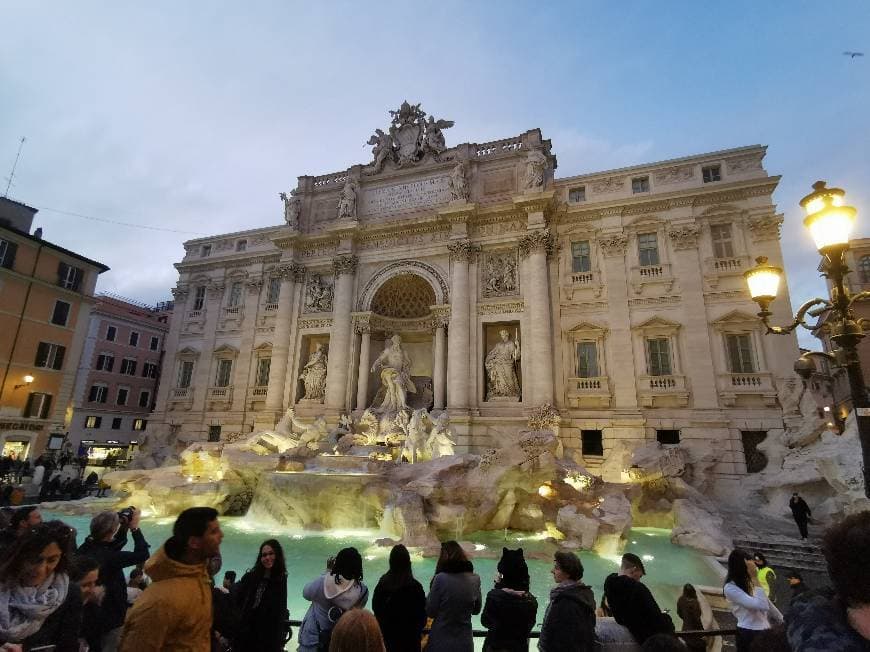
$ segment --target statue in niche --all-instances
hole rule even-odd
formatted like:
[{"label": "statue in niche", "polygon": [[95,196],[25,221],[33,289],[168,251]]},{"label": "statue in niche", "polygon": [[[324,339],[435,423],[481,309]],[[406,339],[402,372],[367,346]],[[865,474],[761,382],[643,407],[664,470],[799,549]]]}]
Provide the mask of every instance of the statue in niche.
[{"label": "statue in niche", "polygon": [[547,159],[541,150],[536,149],[529,152],[526,161],[525,189],[544,190],[544,177],[547,164]]},{"label": "statue in niche", "polygon": [[487,400],[500,399],[520,400],[520,390],[518,378],[516,372],[516,364],[520,357],[520,345],[518,339],[515,335],[515,341],[511,341],[509,333],[505,328],[499,332],[501,340],[488,353],[485,360],[485,366],[487,373]]},{"label": "statue in niche", "polygon": [[305,308],[305,312],[329,312],[332,310],[333,298],[333,288],[327,283],[323,281],[320,275],[315,273],[311,277],[309,281],[306,293]]},{"label": "statue in niche", "polygon": [[358,188],[354,178],[348,177],[341,192],[338,205],[338,219],[356,219],[357,215],[357,200]]},{"label": "statue in niche", "polygon": [[371,368],[372,373],[379,374],[384,390],[384,397],[381,405],[375,408],[376,412],[394,414],[407,408],[407,392],[416,393],[416,387],[410,377],[411,362],[401,345],[401,338],[398,334],[391,337],[391,343],[384,349]]},{"label": "statue in niche", "polygon": [[469,197],[469,189],[467,177],[467,162],[461,160],[454,167],[448,180],[449,189],[451,193],[451,199],[454,201],[467,201]]},{"label": "statue in niche", "polygon": [[325,395],[328,357],[324,350],[324,344],[318,343],[313,351],[299,376],[303,382],[305,391],[303,398],[310,400],[322,400]]},{"label": "statue in niche", "polygon": [[302,203],[301,198],[295,196],[297,192],[295,189],[290,191],[289,195],[283,192],[279,193],[280,198],[284,201],[285,211],[285,221],[292,229],[297,229],[302,207]]}]

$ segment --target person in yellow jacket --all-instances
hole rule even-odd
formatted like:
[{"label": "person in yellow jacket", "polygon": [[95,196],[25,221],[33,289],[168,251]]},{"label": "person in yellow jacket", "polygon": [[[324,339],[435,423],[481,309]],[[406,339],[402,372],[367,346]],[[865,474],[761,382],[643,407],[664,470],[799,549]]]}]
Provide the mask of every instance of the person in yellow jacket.
[{"label": "person in yellow jacket", "polygon": [[195,507],[186,510],[179,515],[173,527],[173,535],[145,564],[144,571],[153,581],[127,612],[119,648],[119,652],[211,652],[212,591],[207,568],[207,560],[219,554],[223,534],[220,528],[217,511],[207,507]]},{"label": "person in yellow jacket", "polygon": [[754,559],[757,569],[757,577],[759,586],[762,588],[768,598],[771,602],[775,602],[775,585],[776,575],[772,568],[768,565],[766,558],[761,552],[754,553]]}]

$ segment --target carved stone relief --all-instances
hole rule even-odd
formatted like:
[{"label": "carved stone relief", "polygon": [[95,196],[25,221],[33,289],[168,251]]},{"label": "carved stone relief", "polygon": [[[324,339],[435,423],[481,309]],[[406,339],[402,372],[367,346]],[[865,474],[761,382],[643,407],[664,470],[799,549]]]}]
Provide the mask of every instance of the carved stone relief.
[{"label": "carved stone relief", "polygon": [[764,215],[758,217],[750,218],[747,222],[748,227],[754,241],[758,242],[768,240],[779,239],[781,226],[783,221],[783,215]]},{"label": "carved stone relief", "polygon": [[760,169],[762,168],[762,161],[763,155],[759,154],[755,154],[727,160],[728,171],[737,173]]},{"label": "carved stone relief", "polygon": [[482,297],[491,297],[508,296],[518,294],[519,286],[517,270],[518,266],[516,249],[506,251],[488,252],[484,253],[484,262],[481,268],[482,282]]},{"label": "carved stone relief", "polygon": [[312,273],[308,280],[305,293],[305,299],[303,313],[326,312],[331,312],[333,308],[333,299],[334,289],[332,283],[323,279],[319,273]]},{"label": "carved stone relief", "polygon": [[668,233],[674,249],[679,250],[693,249],[697,248],[700,232],[700,228],[696,225],[686,225],[670,230]]},{"label": "carved stone relief", "polygon": [[689,165],[685,166],[677,166],[658,171],[654,175],[655,182],[661,185],[665,185],[688,181],[694,177],[694,166]]},{"label": "carved stone relief", "polygon": [[621,191],[625,186],[626,177],[610,177],[594,181],[591,185],[592,192],[596,194],[608,194]]}]

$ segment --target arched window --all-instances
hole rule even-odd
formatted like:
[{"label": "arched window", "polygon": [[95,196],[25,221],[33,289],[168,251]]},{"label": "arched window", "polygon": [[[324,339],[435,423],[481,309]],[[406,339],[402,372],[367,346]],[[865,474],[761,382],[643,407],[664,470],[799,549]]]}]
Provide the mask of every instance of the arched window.
[{"label": "arched window", "polygon": [[865,255],[860,258],[858,266],[859,276],[862,283],[866,283],[870,282],[870,255]]}]

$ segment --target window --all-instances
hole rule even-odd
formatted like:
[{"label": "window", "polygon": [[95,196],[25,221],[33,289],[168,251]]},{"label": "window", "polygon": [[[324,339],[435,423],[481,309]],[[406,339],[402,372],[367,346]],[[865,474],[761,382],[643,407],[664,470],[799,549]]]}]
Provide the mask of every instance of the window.
[{"label": "window", "polygon": [[597,357],[597,347],[596,342],[592,341],[576,342],[577,366],[577,377],[582,378],[591,378],[599,376],[599,371]]},{"label": "window", "polygon": [[231,377],[231,373],[233,361],[230,359],[219,359],[218,364],[215,385],[217,387],[226,387],[230,385]]},{"label": "window", "polygon": [[79,290],[83,276],[83,270],[65,263],[61,262],[58,267],[58,286],[75,291]]},{"label": "window", "polygon": [[648,376],[666,376],[672,374],[670,351],[670,340],[667,338],[654,338],[646,340]]},{"label": "window", "polygon": [[271,362],[271,358],[261,358],[258,359],[255,382],[256,386],[261,387],[268,386]]},{"label": "window", "polygon": [[66,347],[50,343],[40,342],[37,349],[36,358],[34,364],[36,367],[47,368],[58,370],[62,369]]},{"label": "window", "polygon": [[860,258],[858,265],[859,276],[862,283],[866,283],[870,282],[870,255],[865,255]]},{"label": "window", "polygon": [[115,359],[113,355],[109,353],[103,353],[97,356],[96,370],[111,372],[113,370],[114,360]]},{"label": "window", "polygon": [[157,351],[159,346],[159,337],[155,336],[151,336],[149,344],[149,349],[152,351]]},{"label": "window", "polygon": [[747,473],[758,473],[766,468],[768,460],[765,454],[756,447],[767,438],[767,431],[741,431],[741,437],[743,445]]},{"label": "window", "polygon": [[90,387],[88,402],[94,402],[105,403],[107,399],[107,393],[108,387],[103,384],[95,384]]},{"label": "window", "polygon": [[654,233],[644,233],[638,235],[638,248],[639,262],[640,266],[656,266],[660,264],[659,259],[659,254],[657,240],[657,235]]},{"label": "window", "polygon": [[581,451],[583,456],[603,456],[603,441],[602,430],[581,430]]},{"label": "window", "polygon": [[208,442],[216,442],[220,441],[221,429],[221,425],[213,425],[208,427]]},{"label": "window", "polygon": [[582,202],[586,200],[586,191],[585,186],[578,186],[580,187],[571,188],[569,191],[568,198],[570,203],[575,203]]},{"label": "window", "polygon": [[145,362],[143,365],[142,377],[151,378],[156,378],[158,374],[158,367],[157,363],[149,362]]},{"label": "window", "polygon": [[117,327],[109,325],[107,328],[105,340],[114,342],[116,340],[117,332]]},{"label": "window", "polygon": [[206,257],[210,256],[212,248],[213,247],[209,244],[210,245],[202,245],[200,253],[201,257]]},{"label": "window", "polygon": [[62,300],[57,300],[54,307],[51,318],[51,323],[60,326],[66,326],[68,322],[71,306],[72,305]]},{"label": "window", "polygon": [[730,258],[734,256],[733,248],[731,224],[717,224],[711,226],[711,235],[713,246],[714,256],[717,258]]},{"label": "window", "polygon": [[17,248],[17,244],[6,240],[0,239],[0,266],[9,269],[13,269]]},{"label": "window", "polygon": [[642,177],[637,177],[632,179],[632,191],[634,194],[641,193],[650,192],[649,176],[644,176]]},{"label": "window", "polygon": [[46,419],[48,418],[52,400],[52,395],[44,393],[32,392],[29,395],[24,414],[25,418],[33,418]]},{"label": "window", "polygon": [[117,394],[116,404],[120,406],[126,406],[129,394],[129,388],[119,388]]},{"label": "window", "polygon": [[185,360],[180,363],[179,368],[177,387],[180,388],[189,388],[191,383],[194,364],[194,361]]},{"label": "window", "polygon": [[130,346],[134,347],[138,346],[139,338],[139,332],[131,331],[129,335],[129,339],[128,341]]},{"label": "window", "polygon": [[93,429],[97,429],[101,427],[102,416],[87,416],[85,422],[85,428]]},{"label": "window", "polygon": [[247,244],[247,239],[243,239],[236,242],[236,251],[238,252],[242,252],[246,250]]},{"label": "window", "polygon": [[121,429],[122,425],[122,418],[120,417],[116,417],[112,419],[111,429],[116,430],[117,430]]},{"label": "window", "polygon": [[197,286],[195,290],[195,294],[194,301],[193,310],[202,310],[204,305],[206,290],[206,286]]},{"label": "window", "polygon": [[150,390],[141,390],[139,395],[138,406],[144,408],[150,407]]},{"label": "window", "polygon": [[146,429],[147,425],[147,420],[139,418],[140,419],[134,419],[133,424],[133,431],[142,431]]},{"label": "window", "polygon": [[702,175],[704,183],[716,182],[721,180],[721,165],[711,165],[702,167]]},{"label": "window", "polygon": [[231,284],[228,302],[228,307],[237,307],[240,305],[242,293],[242,282],[235,282]]},{"label": "window", "polygon": [[267,292],[266,303],[278,303],[280,294],[281,279],[277,277],[270,279]]},{"label": "window", "polygon": [[753,373],[757,371],[754,359],[751,334],[730,334],[726,336],[727,349],[729,360],[729,365],[731,373]]},{"label": "window", "polygon": [[574,273],[591,271],[591,261],[589,240],[588,241],[572,242],[571,246],[572,258],[572,272]]},{"label": "window", "polygon": [[656,429],[656,438],[658,442],[664,445],[676,445],[680,443],[680,431],[673,429]]},{"label": "window", "polygon": [[121,374],[130,375],[132,376],[136,374],[137,360],[136,359],[124,358],[121,363],[120,370],[119,370]]}]

